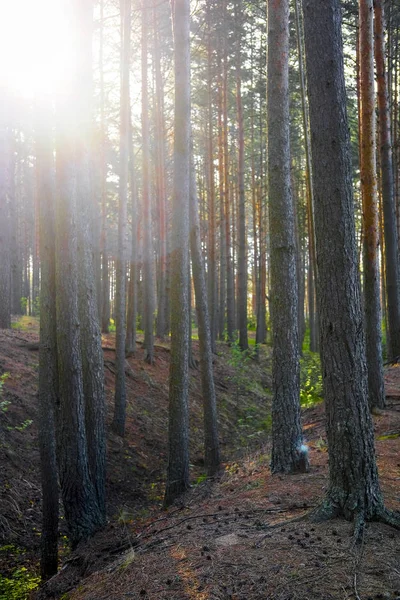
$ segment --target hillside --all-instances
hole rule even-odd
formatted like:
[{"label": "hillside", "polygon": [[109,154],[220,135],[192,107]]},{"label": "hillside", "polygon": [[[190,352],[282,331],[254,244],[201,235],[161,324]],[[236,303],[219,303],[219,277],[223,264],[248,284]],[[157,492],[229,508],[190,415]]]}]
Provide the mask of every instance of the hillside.
[{"label": "hillside", "polygon": [[[68,554],[66,532],[62,530],[60,538],[64,568],[37,597],[57,597],[92,600],[129,598],[168,599],[235,599],[400,598],[400,533],[375,522],[368,527],[362,547],[351,548],[352,525],[343,521],[315,524],[299,519],[322,500],[327,480],[327,454],[322,403],[303,411],[304,435],[310,449],[311,470],[309,474],[272,477],[269,472],[270,387],[268,347],[262,350],[260,361],[243,360],[238,352],[221,344],[215,364],[224,470],[218,482],[205,482],[202,466],[202,419],[199,371],[191,369],[191,435],[192,489],[182,503],[166,512],[161,510],[166,461],[167,393],[169,358],[168,344],[158,344],[154,366],[143,363],[141,350],[126,362],[129,406],[126,439],[108,435],[108,502],[110,521],[106,529],[72,555]],[[25,317],[12,331],[0,331],[0,375],[6,372],[0,402],[0,538],[0,599],[27,598],[29,587],[35,587],[40,535],[40,486],[37,441],[37,419],[38,325]],[[400,453],[400,369],[396,365],[386,371],[388,406],[382,415],[374,416],[382,487],[388,507],[399,509]],[[112,415],[114,370],[113,333],[103,338],[109,419]]]}]

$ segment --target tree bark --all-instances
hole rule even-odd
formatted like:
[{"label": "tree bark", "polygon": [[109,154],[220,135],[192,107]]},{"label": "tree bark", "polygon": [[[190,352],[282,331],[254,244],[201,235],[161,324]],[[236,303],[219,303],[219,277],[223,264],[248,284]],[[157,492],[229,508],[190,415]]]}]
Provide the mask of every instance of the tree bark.
[{"label": "tree bark", "polygon": [[268,80],[267,87],[268,109],[268,176],[271,253],[271,311],[273,335],[273,363],[272,450],[271,467],[272,473],[301,471],[303,463],[301,449],[302,441],[299,394],[298,302],[295,251],[294,214],[290,183],[289,106],[288,64],[289,50],[289,1],[268,0]]},{"label": "tree bark", "polygon": [[201,248],[200,226],[198,202],[195,177],[195,168],[192,160],[190,171],[190,245],[196,300],[196,307],[198,322],[198,329],[200,353],[200,361],[204,417],[205,459],[205,466],[209,476],[213,476],[218,472],[220,465],[218,434],[217,410],[212,359],[212,343],[207,298],[205,273]]},{"label": "tree bark", "polygon": [[335,515],[355,520],[357,538],[361,533],[364,520],[373,518],[392,519],[383,506],[375,459],[373,426],[368,406],[368,390],[364,335],[355,232],[350,143],[346,107],[341,28],[341,6],[339,1],[303,0],[308,85],[314,182],[316,247],[318,264],[318,292],[321,352],[329,457],[329,484],[325,501],[314,518],[328,518]]},{"label": "tree bark", "polygon": [[51,106],[49,111],[38,115],[36,134],[36,160],[37,194],[39,201],[39,239],[41,270],[39,370],[39,444],[41,464],[42,506],[41,557],[40,567],[42,580],[46,581],[58,571],[58,531],[59,497],[56,452],[56,409],[58,402],[57,328],[56,311],[55,231],[54,198],[55,187],[54,174],[53,145],[51,129],[47,124],[51,119]]},{"label": "tree bark", "polygon": [[171,286],[171,351],[169,405],[169,451],[166,488],[164,503],[169,506],[179,495],[185,492],[189,485],[189,447],[188,398],[189,376],[188,370],[189,354],[189,307],[188,286],[189,252],[190,132],[190,11],[189,0],[173,0],[172,5],[174,40],[175,99],[174,136],[174,183],[172,213]]},{"label": "tree bark", "polygon": [[389,335],[388,356],[392,360],[400,356],[400,292],[398,246],[394,198],[393,164],[392,153],[387,76],[385,61],[384,18],[382,0],[374,0],[375,20],[375,57],[377,76],[377,86],[379,125],[380,159],[383,213],[384,217],[385,258],[385,274],[387,301],[387,311]]},{"label": "tree bark", "polygon": [[238,127],[238,134],[239,138],[238,143],[239,150],[238,163],[238,190],[239,194],[238,203],[238,298],[238,315],[239,345],[242,351],[248,349],[247,314],[247,283],[246,224],[245,201],[244,176],[244,133],[243,112],[241,82],[242,77],[241,72],[242,67],[241,52],[242,16],[241,15],[243,10],[241,0],[236,0],[235,6],[236,32],[236,95]]},{"label": "tree bark", "polygon": [[364,239],[363,267],[364,275],[364,299],[366,338],[366,346],[370,408],[383,408],[385,404],[382,355],[381,315],[380,296],[380,281],[378,257],[379,239],[379,230],[376,173],[375,95],[374,91],[373,44],[373,0],[360,0],[359,5],[360,39],[360,63],[361,121],[361,186],[363,209]]}]

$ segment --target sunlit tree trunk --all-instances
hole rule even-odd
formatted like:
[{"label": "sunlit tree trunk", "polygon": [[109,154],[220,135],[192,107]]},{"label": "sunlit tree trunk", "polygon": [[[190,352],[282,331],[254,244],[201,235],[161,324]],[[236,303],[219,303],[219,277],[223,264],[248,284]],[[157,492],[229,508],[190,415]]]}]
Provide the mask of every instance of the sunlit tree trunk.
[{"label": "sunlit tree trunk", "polygon": [[364,520],[375,518],[395,522],[394,518],[384,508],[379,484],[375,457],[373,425],[368,406],[368,390],[363,321],[355,232],[350,143],[346,106],[341,25],[341,3],[337,0],[303,0],[307,69],[310,109],[315,208],[315,229],[318,266],[318,290],[317,297],[319,305],[321,354],[329,454],[329,483],[325,501],[314,517],[325,518],[340,516],[355,520],[356,539],[362,534]]},{"label": "sunlit tree trunk", "polygon": [[78,224],[79,296],[79,315],[81,327],[81,354],[83,377],[83,387],[85,399],[85,417],[89,470],[102,520],[101,525],[105,524],[106,515],[105,496],[105,464],[106,458],[104,365],[101,344],[101,334],[98,315],[97,284],[98,231],[96,226],[97,214],[95,203],[93,145],[93,125],[92,102],[93,91],[92,68],[93,0],[79,1],[79,15],[80,32],[78,48],[80,58],[78,75],[79,83],[79,102],[77,152],[77,202],[80,210]]},{"label": "sunlit tree trunk", "polygon": [[359,5],[360,39],[360,56],[361,128],[361,187],[363,207],[364,239],[364,251],[363,260],[364,282],[366,342],[370,407],[382,408],[385,404],[381,346],[382,342],[381,329],[380,282],[378,258],[379,233],[376,169],[375,100],[374,86],[373,49],[373,0],[360,0]]},{"label": "sunlit tree trunk", "polygon": [[115,399],[115,405],[113,423],[113,428],[119,435],[123,436],[125,432],[126,408],[125,346],[126,338],[126,280],[127,258],[126,240],[127,224],[127,208],[130,134],[130,105],[129,82],[130,58],[131,12],[131,0],[121,0],[122,28],[121,73],[120,122],[120,167],[119,190],[118,227],[118,250],[116,274],[116,364]]},{"label": "sunlit tree trunk", "polygon": [[375,20],[375,55],[377,79],[379,122],[380,160],[381,172],[382,200],[384,220],[385,251],[384,255],[385,261],[385,276],[387,300],[387,310],[389,334],[388,356],[391,360],[400,356],[400,308],[399,269],[398,246],[394,198],[393,168],[387,77],[385,62],[384,20],[382,0],[374,0]]}]

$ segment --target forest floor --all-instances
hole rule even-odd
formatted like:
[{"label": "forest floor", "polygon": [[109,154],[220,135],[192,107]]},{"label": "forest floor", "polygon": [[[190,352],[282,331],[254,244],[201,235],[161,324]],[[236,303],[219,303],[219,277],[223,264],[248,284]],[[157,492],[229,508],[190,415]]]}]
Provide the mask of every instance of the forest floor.
[{"label": "forest floor", "polygon": [[[109,523],[105,529],[70,555],[65,528],[60,534],[62,571],[35,597],[69,600],[120,600],[124,599],[165,600],[257,600],[400,599],[400,533],[382,523],[369,523],[361,546],[352,547],[352,524],[340,519],[317,525],[305,520],[295,521],[321,502],[327,483],[327,454],[323,402],[302,411],[304,436],[310,450],[311,469],[308,474],[272,477],[269,471],[270,447],[270,348],[262,348],[259,361],[244,359],[238,350],[221,344],[214,362],[219,412],[221,445],[224,463],[220,478],[212,482],[205,480],[202,452],[202,421],[200,371],[192,368],[190,385],[192,488],[181,503],[165,511],[161,510],[166,464],[169,352],[168,343],[157,342],[154,365],[146,365],[140,345],[136,357],[127,358],[128,409],[127,430],[124,441],[110,433],[108,441],[108,478],[107,482]],[[24,600],[37,584],[40,531],[40,483],[37,433],[38,351],[38,323],[25,317],[9,331],[0,330],[0,375],[7,373],[0,390],[0,600]],[[387,507],[400,509],[400,364],[385,369],[387,409],[374,417],[379,473]],[[109,421],[112,416],[114,373],[114,334],[103,337]]]}]

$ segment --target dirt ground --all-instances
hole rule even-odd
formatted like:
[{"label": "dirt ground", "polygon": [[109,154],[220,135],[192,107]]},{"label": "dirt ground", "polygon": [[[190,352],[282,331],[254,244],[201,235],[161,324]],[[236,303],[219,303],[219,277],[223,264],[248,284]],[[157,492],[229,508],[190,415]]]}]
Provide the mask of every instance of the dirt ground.
[{"label": "dirt ground", "polygon": [[[163,512],[161,507],[166,461],[166,440],[169,345],[157,344],[155,365],[145,365],[140,348],[127,367],[129,408],[126,439],[110,435],[108,446],[108,495],[110,522],[104,531],[69,555],[65,529],[59,533],[63,569],[37,596],[79,600],[119,600],[124,598],[164,600],[347,599],[400,599],[400,532],[380,523],[369,523],[361,546],[352,546],[352,524],[341,520],[320,524],[298,519],[322,501],[327,483],[327,455],[323,403],[303,411],[304,434],[310,450],[311,471],[305,475],[271,476],[269,472],[269,350],[263,351],[260,362],[241,365],[225,346],[215,361],[224,469],[218,481],[204,481],[202,466],[202,419],[199,371],[193,370],[191,377],[191,458],[192,488],[181,503]],[[0,549],[0,573],[9,577],[22,565],[34,572],[37,567],[40,536],[40,488],[37,441],[37,322],[25,319],[18,330],[0,331],[0,373],[10,373],[3,386],[0,411],[0,535],[4,550]],[[387,507],[398,510],[400,506],[400,365],[386,368],[387,409],[374,418],[380,479]],[[113,334],[103,339],[106,372],[107,398],[111,420],[114,376]]]}]

